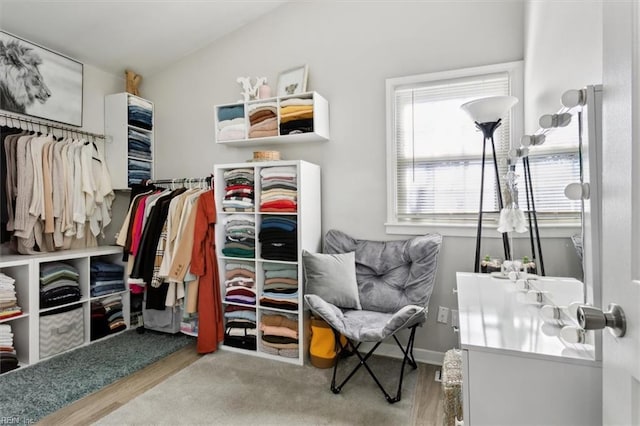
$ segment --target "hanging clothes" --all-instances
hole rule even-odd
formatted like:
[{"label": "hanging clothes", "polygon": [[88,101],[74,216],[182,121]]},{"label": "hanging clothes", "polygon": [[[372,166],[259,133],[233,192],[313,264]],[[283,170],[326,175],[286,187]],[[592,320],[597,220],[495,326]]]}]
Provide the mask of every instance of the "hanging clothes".
[{"label": "hanging clothes", "polygon": [[[215,238],[214,229],[216,214],[213,190],[198,188],[163,190],[152,185],[133,185],[129,210],[115,242],[123,247],[129,268],[129,285],[132,290],[144,292],[146,301],[143,309],[148,318],[158,319],[163,318],[170,322],[175,319],[174,314],[181,315],[181,331],[198,335],[198,353],[214,352],[223,338],[223,326],[217,264],[214,242]],[[178,332],[172,328],[170,332]]]},{"label": "hanging clothes", "polygon": [[2,230],[2,243],[10,242],[10,247],[18,253],[31,254],[75,248],[97,247],[97,237],[103,235],[105,227],[111,222],[111,206],[115,197],[108,168],[101,147],[84,139],[70,139],[58,140],[52,134],[45,135],[2,126],[0,130],[0,150],[2,154]]},{"label": "hanging clothes", "polygon": [[191,269],[194,274],[200,277],[199,282],[198,301],[199,327],[197,349],[199,353],[207,353],[216,351],[218,343],[222,342],[224,337],[224,326],[221,308],[222,304],[219,285],[219,274],[215,251],[215,234],[216,212],[214,192],[210,190],[201,195],[199,199],[194,232],[194,240]]}]

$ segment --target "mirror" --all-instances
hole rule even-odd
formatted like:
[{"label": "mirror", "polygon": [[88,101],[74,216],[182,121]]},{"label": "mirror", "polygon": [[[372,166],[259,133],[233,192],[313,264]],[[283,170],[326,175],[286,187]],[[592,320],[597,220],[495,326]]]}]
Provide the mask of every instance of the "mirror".
[{"label": "mirror", "polygon": [[[543,115],[540,119],[540,128],[534,135],[523,137],[522,145],[528,149],[530,154],[543,144],[547,153],[558,152],[556,157],[549,158],[545,161],[556,161],[562,166],[562,156],[573,150],[577,152],[578,160],[577,171],[578,179],[572,182],[566,182],[564,193],[565,200],[571,208],[579,207],[580,215],[581,231],[572,237],[572,242],[582,263],[584,294],[583,302],[597,306],[601,305],[600,276],[600,186],[601,167],[599,162],[601,157],[601,129],[602,85],[594,85],[582,89],[566,91],[561,98],[562,108],[555,113]],[[534,175],[534,184],[541,177]],[[566,167],[571,167],[568,162]]]}]

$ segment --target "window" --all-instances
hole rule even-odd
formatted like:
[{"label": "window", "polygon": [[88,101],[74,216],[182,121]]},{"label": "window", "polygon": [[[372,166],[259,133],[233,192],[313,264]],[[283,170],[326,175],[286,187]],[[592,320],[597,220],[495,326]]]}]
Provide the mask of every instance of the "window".
[{"label": "window", "polygon": [[[459,108],[462,103],[478,98],[497,95],[512,95],[521,100],[502,121],[494,136],[496,153],[499,160],[499,177],[505,176],[507,166],[506,159],[513,139],[519,145],[522,117],[522,62],[514,62],[489,66],[391,79],[387,79],[388,197],[388,226],[401,225],[476,224],[479,205],[480,181],[483,137],[469,117]],[[536,208],[539,212],[555,217],[565,214],[574,215],[580,204],[565,199],[563,192],[565,184],[579,179],[576,130],[575,143],[569,142],[550,148],[544,145],[531,150],[530,166],[533,179]],[[487,140],[487,156],[485,171],[484,211],[498,211],[495,173],[491,153],[491,143]],[[520,176],[520,208],[526,210],[522,163],[518,162],[516,171]]]}]

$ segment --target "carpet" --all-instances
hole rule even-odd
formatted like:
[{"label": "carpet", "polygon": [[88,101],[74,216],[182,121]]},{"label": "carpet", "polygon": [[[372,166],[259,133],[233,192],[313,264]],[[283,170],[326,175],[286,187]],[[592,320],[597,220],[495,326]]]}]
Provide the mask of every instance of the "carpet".
[{"label": "carpet", "polygon": [[[299,366],[222,350],[205,356],[148,391],[98,421],[98,425],[175,424],[242,425],[405,425],[410,423],[416,384],[417,370],[405,369],[402,400],[395,404],[388,404],[380,391],[363,367],[338,394],[333,394],[330,389],[332,369],[318,369],[309,365]],[[395,392],[401,360],[375,356],[370,361],[372,368],[389,391]],[[354,364],[355,356],[348,360]]]},{"label": "carpet", "polygon": [[182,334],[172,335],[150,331],[140,334],[133,329],[38,363],[0,376],[0,411],[2,418],[17,418],[35,421],[83,397],[164,357],[193,342],[194,338]]}]

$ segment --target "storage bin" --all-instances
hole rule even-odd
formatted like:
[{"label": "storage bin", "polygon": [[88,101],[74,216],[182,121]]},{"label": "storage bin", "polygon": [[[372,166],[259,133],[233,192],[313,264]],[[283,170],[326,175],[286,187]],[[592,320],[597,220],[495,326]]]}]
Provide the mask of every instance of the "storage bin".
[{"label": "storage bin", "polygon": [[46,358],[81,345],[84,343],[84,328],[83,307],[79,307],[74,309],[63,312],[57,311],[59,310],[44,313],[39,317],[40,334],[39,338],[40,358]]},{"label": "storage bin", "polygon": [[443,426],[454,426],[463,420],[463,410],[462,391],[461,387],[462,383],[462,355],[460,350],[453,349],[446,351],[442,368],[442,386],[444,397],[444,409],[445,415],[443,421]]}]

